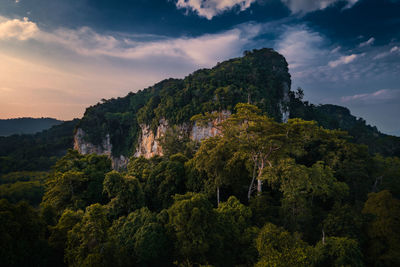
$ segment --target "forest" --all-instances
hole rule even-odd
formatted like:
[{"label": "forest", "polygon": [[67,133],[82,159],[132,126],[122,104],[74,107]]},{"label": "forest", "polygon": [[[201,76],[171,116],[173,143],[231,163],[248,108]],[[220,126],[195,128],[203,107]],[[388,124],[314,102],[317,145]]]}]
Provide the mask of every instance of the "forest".
[{"label": "forest", "polygon": [[[199,70],[182,80],[168,79],[148,88],[120,98],[105,100],[87,109],[83,119],[66,122],[34,135],[15,135],[0,138],[0,266],[283,266],[400,266],[400,138],[383,134],[360,118],[353,117],[347,108],[331,105],[314,105],[303,100],[303,90],[286,91],[285,84],[290,88],[290,77],[285,59],[270,49],[247,51],[243,57],[220,63],[212,69]],[[130,158],[127,167],[113,171],[110,158],[104,155],[82,154],[72,149],[74,132],[79,128],[84,129],[91,144],[100,144],[106,133],[110,134],[114,155],[122,154]],[[172,125],[159,140],[164,154],[151,158],[133,157],[142,123],[155,128],[160,118],[166,118]],[[209,124],[225,110],[231,111],[232,115],[215,125],[219,134],[198,142],[193,140],[176,125],[183,123]],[[290,112],[288,122],[282,122],[282,108]]]},{"label": "forest", "polygon": [[[127,170],[118,172],[111,169],[111,162],[106,156],[82,155],[72,149],[54,165],[49,173],[29,178],[31,183],[45,183],[42,200],[28,197],[22,202],[15,196],[8,195],[0,202],[2,257],[2,265],[7,266],[247,266],[398,266],[400,262],[400,158],[369,154],[367,146],[350,142],[347,132],[322,128],[312,121],[291,118],[287,123],[280,123],[265,115],[255,105],[238,103],[233,115],[218,125],[221,134],[197,144],[174,131],[168,131],[162,141],[165,156],[149,158],[131,158]],[[206,123],[214,117],[216,113],[204,113],[192,118]],[[22,175],[8,178],[17,181],[13,186],[18,187]]]}]

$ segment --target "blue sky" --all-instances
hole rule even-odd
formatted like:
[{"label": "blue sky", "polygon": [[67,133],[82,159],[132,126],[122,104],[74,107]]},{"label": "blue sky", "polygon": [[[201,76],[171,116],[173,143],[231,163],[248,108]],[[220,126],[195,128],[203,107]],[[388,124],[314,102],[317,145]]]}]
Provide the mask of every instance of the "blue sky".
[{"label": "blue sky", "polygon": [[348,107],[354,115],[362,117],[385,133],[400,135],[400,0],[394,0],[152,0],[109,1],[103,0],[0,0],[0,118],[28,116],[38,117],[45,116],[67,119],[82,116],[86,107],[97,103],[100,99],[122,96],[151,85],[160,80],[171,77],[181,78],[199,68],[210,67],[221,61],[242,55],[244,50],[266,47],[272,47],[287,58],[292,78],[292,90],[302,86],[308,100],[315,104],[332,103]]}]

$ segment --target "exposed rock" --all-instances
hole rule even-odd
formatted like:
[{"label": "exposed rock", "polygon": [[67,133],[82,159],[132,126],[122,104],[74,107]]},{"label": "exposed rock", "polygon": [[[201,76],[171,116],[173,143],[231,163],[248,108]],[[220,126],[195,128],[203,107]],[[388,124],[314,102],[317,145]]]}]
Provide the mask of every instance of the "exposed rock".
[{"label": "exposed rock", "polygon": [[107,134],[101,145],[95,145],[85,140],[86,133],[82,129],[78,128],[74,137],[74,149],[80,153],[85,155],[88,154],[106,155],[111,159],[112,163],[112,168],[117,170],[126,168],[128,161],[128,159],[122,155],[116,157],[112,155],[112,145],[110,141],[110,136]]},{"label": "exposed rock", "polygon": [[220,131],[216,126],[221,122],[231,115],[230,111],[225,110],[221,112],[219,117],[213,121],[207,124],[209,125],[205,126],[201,126],[196,123],[193,125],[190,136],[192,140],[199,141],[200,141],[206,138],[211,137],[218,135]]},{"label": "exposed rock", "polygon": [[[150,126],[144,124],[140,125],[141,129],[141,135],[139,139],[138,146],[134,155],[137,157],[142,156],[146,158],[150,158],[156,155],[163,156],[162,148],[160,145],[158,140],[164,135],[167,130],[169,126],[168,121],[161,119],[155,133],[150,129]],[[226,119],[232,113],[229,111],[222,111],[219,117],[210,123],[206,126],[201,126],[196,123],[192,124],[187,124],[179,125],[180,130],[185,132],[189,131],[191,133],[189,135],[192,140],[199,141],[209,137],[216,136],[220,131],[216,128],[217,124]]]},{"label": "exposed rock", "polygon": [[285,82],[284,81],[283,86],[284,96],[280,104],[280,108],[282,115],[282,122],[286,123],[288,120],[290,115],[288,106],[290,101],[289,94],[290,89],[289,85]]},{"label": "exposed rock", "polygon": [[161,119],[155,133],[151,130],[149,125],[142,124],[140,125],[141,129],[141,135],[138,141],[138,146],[134,155],[135,157],[143,156],[146,158],[150,158],[156,155],[163,156],[161,145],[160,147],[158,139],[163,136],[168,128],[168,123],[165,119]]}]

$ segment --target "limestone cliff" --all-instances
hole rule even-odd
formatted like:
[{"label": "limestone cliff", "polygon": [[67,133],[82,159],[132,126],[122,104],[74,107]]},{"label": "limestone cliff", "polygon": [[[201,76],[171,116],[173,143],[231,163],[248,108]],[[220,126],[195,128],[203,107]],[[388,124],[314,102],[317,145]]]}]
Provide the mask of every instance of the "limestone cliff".
[{"label": "limestone cliff", "polygon": [[[141,129],[141,135],[138,141],[138,145],[135,154],[136,157],[143,156],[146,158],[150,158],[156,155],[163,156],[162,148],[158,141],[166,132],[169,126],[168,121],[164,119],[161,119],[155,133],[151,130],[149,125],[144,124],[140,125]],[[228,117],[232,113],[229,111],[222,111],[219,117],[212,122],[211,122],[206,126],[201,126],[196,123],[188,123],[177,126],[181,129],[179,130],[189,133],[190,138],[195,141],[200,141],[204,139],[209,137],[216,136],[219,132],[216,125]]]},{"label": "limestone cliff", "polygon": [[128,157],[132,155],[143,156],[147,158],[164,153],[158,141],[166,132],[169,127],[176,126],[183,132],[188,134],[192,140],[199,141],[207,137],[218,135],[218,129],[214,126],[219,122],[213,122],[205,127],[196,123],[191,122],[190,118],[197,114],[219,110],[225,110],[221,117],[228,116],[237,103],[249,102],[259,107],[265,114],[277,120],[288,121],[289,93],[291,81],[287,62],[283,56],[269,48],[245,52],[243,57],[234,58],[220,63],[209,69],[200,69],[182,79],[167,79],[145,89],[130,93],[126,96],[105,100],[87,109],[84,116],[78,125],[75,137],[75,149],[85,154],[92,153],[107,155],[112,159],[114,169],[126,166]]},{"label": "limestone cliff", "polygon": [[113,169],[120,169],[125,168],[128,162],[128,159],[122,155],[118,157],[112,155],[112,145],[110,141],[110,137],[108,133],[100,145],[95,145],[85,140],[86,133],[82,129],[78,128],[74,136],[74,149],[78,151],[82,154],[91,154],[104,155],[108,156],[111,160]]}]

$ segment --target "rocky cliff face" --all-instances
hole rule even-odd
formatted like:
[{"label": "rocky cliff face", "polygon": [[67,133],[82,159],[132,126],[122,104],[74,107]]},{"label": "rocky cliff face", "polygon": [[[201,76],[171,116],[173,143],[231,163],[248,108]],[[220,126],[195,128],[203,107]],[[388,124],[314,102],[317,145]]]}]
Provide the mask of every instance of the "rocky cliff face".
[{"label": "rocky cliff face", "polygon": [[[161,119],[155,133],[150,129],[150,126],[144,124],[140,125],[141,129],[141,135],[138,142],[138,146],[134,155],[137,157],[142,156],[146,158],[150,158],[156,155],[161,156],[163,155],[162,148],[158,141],[166,132],[169,126],[168,121]],[[192,124],[187,124],[179,125],[180,130],[185,132],[189,132],[190,138],[195,141],[200,141],[204,139],[209,137],[216,136],[220,131],[216,128],[217,124],[226,119],[232,113],[229,111],[222,111],[219,117],[210,123],[206,126],[201,126],[196,123]]]},{"label": "rocky cliff face", "polygon": [[[161,119],[155,132],[152,131],[149,125],[144,124],[140,124],[141,132],[134,155],[136,157],[144,156],[146,158],[150,158],[157,155],[162,157],[163,153],[159,140],[166,132],[170,125],[166,119]],[[129,159],[122,155],[118,156],[113,156],[112,151],[112,146],[109,134],[107,134],[101,145],[95,145],[85,141],[85,133],[82,129],[78,128],[74,137],[74,149],[78,150],[81,154],[90,154],[107,155],[112,161],[112,165],[113,169],[121,169],[126,168]],[[219,130],[216,126],[222,121],[232,114],[229,110],[223,110],[218,118],[211,122],[206,126],[200,125],[197,123],[188,123],[178,126],[181,131],[189,132],[190,138],[195,141],[200,141],[206,138],[215,136],[219,134]],[[289,117],[289,113],[286,107],[289,100],[288,94],[289,90],[289,86],[284,83],[285,95],[280,104],[282,115],[282,121],[286,123]]]},{"label": "rocky cliff face", "polygon": [[78,128],[75,134],[74,139],[74,149],[78,151],[82,154],[91,154],[104,155],[108,156],[111,160],[113,169],[120,169],[125,168],[128,162],[128,159],[122,155],[116,157],[112,155],[112,145],[110,141],[110,136],[107,134],[101,145],[95,145],[85,140],[86,133],[82,129]]},{"label": "rocky cliff face", "polygon": [[[210,69],[202,69],[194,72],[183,79],[166,79],[150,87],[123,97],[107,100],[88,108],[78,127],[75,139],[75,149],[85,154],[92,153],[107,155],[112,159],[114,168],[125,167],[128,159],[120,155],[131,155],[149,157],[164,154],[158,140],[164,135],[171,126],[177,126],[183,132],[188,134],[192,140],[198,141],[218,134],[218,130],[215,126],[219,122],[213,122],[206,126],[190,122],[190,118],[199,113],[214,110],[230,109],[238,103],[243,102],[250,102],[275,119],[280,119],[285,122],[289,117],[288,106],[291,81],[287,62],[283,56],[269,48],[245,52],[243,57],[234,58],[220,63]],[[230,112],[226,111],[220,117],[229,116]]]},{"label": "rocky cliff face", "polygon": [[289,110],[289,104],[290,100],[289,95],[290,87],[285,81],[283,84],[283,89],[284,95],[282,100],[280,104],[280,109],[282,116],[282,122],[286,123],[288,120],[290,115]]},{"label": "rocky cliff face", "polygon": [[[88,154],[107,155],[112,161],[112,165],[113,169],[122,169],[127,167],[128,159],[122,155],[118,157],[112,155],[112,146],[109,134],[107,134],[101,145],[95,145],[85,140],[85,133],[82,129],[78,128],[74,137],[74,149],[78,151],[82,154]],[[149,125],[141,124],[141,134],[139,138],[138,143],[134,156],[137,157],[143,156],[146,158],[150,158],[157,155],[162,156],[163,155],[162,148],[159,142],[159,140],[166,132],[169,126],[168,121],[164,119],[161,119],[155,133],[151,130]],[[220,116],[206,126],[201,126],[196,123],[180,125],[179,126],[182,131],[190,132],[189,136],[192,140],[199,141],[209,137],[216,136],[220,131],[216,128],[217,124],[226,119],[232,113],[229,111],[222,111]]]}]

